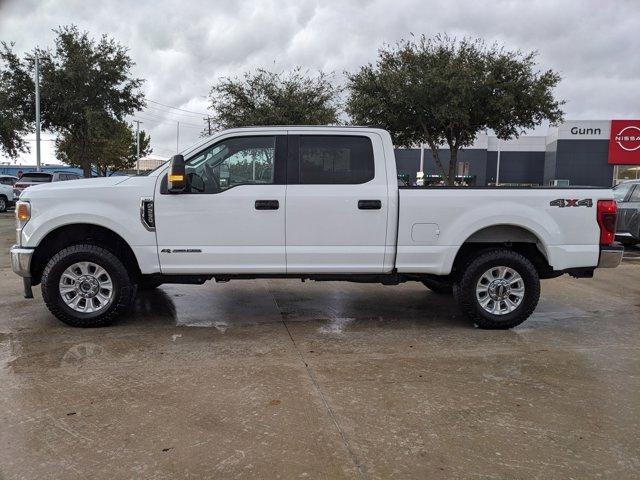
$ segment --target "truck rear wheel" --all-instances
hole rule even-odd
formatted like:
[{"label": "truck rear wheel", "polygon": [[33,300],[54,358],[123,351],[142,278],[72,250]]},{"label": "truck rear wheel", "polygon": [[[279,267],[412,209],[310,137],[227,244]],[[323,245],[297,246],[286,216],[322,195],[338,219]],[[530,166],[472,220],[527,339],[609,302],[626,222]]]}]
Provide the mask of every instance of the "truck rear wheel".
[{"label": "truck rear wheel", "polygon": [[89,244],[69,246],[54,255],[45,267],[41,280],[43,298],[49,310],[61,321],[74,327],[101,327],[112,323],[130,304],[135,294],[136,289],[130,278],[128,271],[117,257],[104,248]]},{"label": "truck rear wheel", "polygon": [[540,283],[538,274],[532,263],[519,253],[506,249],[487,250],[475,258],[466,268],[458,284],[455,285],[455,296],[464,312],[478,327],[488,329],[506,329],[514,327],[525,321],[534,311],[538,303],[540,292]]}]

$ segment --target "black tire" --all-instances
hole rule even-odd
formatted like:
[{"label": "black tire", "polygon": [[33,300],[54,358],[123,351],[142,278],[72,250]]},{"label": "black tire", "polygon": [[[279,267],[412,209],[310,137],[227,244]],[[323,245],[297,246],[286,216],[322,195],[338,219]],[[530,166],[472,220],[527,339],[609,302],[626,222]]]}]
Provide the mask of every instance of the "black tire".
[{"label": "black tire", "polygon": [[0,195],[0,213],[6,212],[8,207],[8,199],[2,195]]},{"label": "black tire", "polygon": [[[540,282],[538,274],[533,264],[521,254],[507,249],[485,250],[466,266],[459,282],[454,287],[454,295],[461,308],[470,319],[479,327],[485,329],[507,329],[512,328],[522,323],[532,314],[536,307],[540,296]],[[525,290],[523,299],[512,312],[501,314],[494,314],[485,310],[480,304],[476,294],[476,287],[483,274],[493,267],[506,266],[516,271],[522,278]]]},{"label": "black tire", "polygon": [[437,294],[446,295],[451,295],[453,292],[453,284],[449,283],[432,279],[427,279],[422,281],[423,285],[433,292]]},{"label": "black tire", "polygon": [[[126,309],[131,304],[136,292],[136,285],[132,283],[129,273],[119,259],[109,251],[97,245],[85,244],[80,244],[68,247],[55,254],[47,264],[42,275],[41,286],[44,301],[51,313],[64,323],[76,327],[101,327],[113,323]],[[105,269],[111,278],[113,285],[113,296],[110,302],[104,309],[89,313],[78,312],[69,307],[64,301],[59,290],[60,279],[66,268],[79,261],[89,261],[95,263]]]}]

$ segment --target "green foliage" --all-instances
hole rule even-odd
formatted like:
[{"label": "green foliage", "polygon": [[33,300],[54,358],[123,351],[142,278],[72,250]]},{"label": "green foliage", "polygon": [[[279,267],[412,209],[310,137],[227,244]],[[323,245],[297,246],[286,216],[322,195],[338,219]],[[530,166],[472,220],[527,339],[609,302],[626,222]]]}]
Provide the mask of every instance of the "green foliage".
[{"label": "green foliage", "polygon": [[0,41],[0,150],[14,159],[18,154],[29,150],[29,146],[24,137],[33,130],[32,126],[35,113],[33,97],[34,83],[27,67],[12,50],[13,45]]},{"label": "green foliage", "polygon": [[340,89],[332,84],[328,75],[321,72],[315,77],[310,77],[298,67],[289,73],[275,73],[260,69],[253,73],[246,72],[242,78],[223,78],[211,88],[210,95],[211,106],[215,112],[214,121],[219,129],[258,125],[319,125],[336,124],[339,120],[339,109],[338,104]]},{"label": "green foliage", "polygon": [[[454,184],[458,150],[470,145],[478,133],[491,128],[501,140],[517,136],[524,130],[535,127],[545,120],[556,123],[562,120],[561,106],[565,102],[555,100],[552,91],[560,80],[560,76],[552,70],[541,72],[536,67],[536,52],[509,51],[496,44],[488,46],[481,40],[456,39],[443,35],[429,39],[423,36],[416,41],[402,41],[394,47],[382,47],[376,64],[363,66],[358,72],[348,75],[349,96],[346,108],[354,123],[379,125],[391,131],[395,145],[410,146],[425,143],[430,146],[434,159],[449,185]],[[446,170],[440,159],[439,148],[446,143],[451,151],[451,160]]]},{"label": "green foliage", "polygon": [[[70,133],[61,134],[56,141],[56,150],[59,159],[70,165],[78,165],[80,156],[86,154],[94,160],[93,165],[97,174],[101,176],[118,171],[134,169],[137,163],[136,148],[135,127],[123,121],[114,120],[108,117],[90,119],[88,141],[79,141]],[[151,153],[150,138],[145,132],[140,131],[140,156],[143,157]]]},{"label": "green foliage", "polygon": [[[131,77],[130,71],[134,64],[128,54],[127,49],[105,35],[96,40],[90,38],[88,32],[80,32],[76,26],[70,25],[53,30],[57,35],[53,50],[37,50],[40,58],[41,106],[42,129],[59,134],[58,154],[72,165],[82,168],[86,176],[90,176],[92,166],[111,162],[95,156],[101,150],[95,146],[109,141],[114,146],[107,151],[118,151],[117,145],[123,145],[126,126],[123,119],[144,106],[144,96],[139,90],[144,80]],[[9,47],[3,44],[4,49],[0,54],[5,63],[9,65],[7,75],[19,90],[25,93],[20,111],[33,111],[33,82],[34,54],[29,54],[22,60],[18,60]]]}]

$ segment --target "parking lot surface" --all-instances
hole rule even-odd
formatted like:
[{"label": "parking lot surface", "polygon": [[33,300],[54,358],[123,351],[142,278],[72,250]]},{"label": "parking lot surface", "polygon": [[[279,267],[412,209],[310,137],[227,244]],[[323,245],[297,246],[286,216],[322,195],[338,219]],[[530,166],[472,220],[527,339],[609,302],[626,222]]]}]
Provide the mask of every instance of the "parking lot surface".
[{"label": "parking lot surface", "polygon": [[433,294],[418,284],[409,283],[395,287],[328,282],[320,283],[286,280],[233,282],[200,286],[166,286],[140,295],[132,312],[118,324],[104,329],[76,329],[63,325],[48,313],[36,287],[34,300],[22,299],[20,281],[10,270],[7,251],[14,238],[12,213],[0,215],[0,474],[2,479],[249,478],[580,478],[636,478],[640,469],[640,255],[631,251],[619,269],[597,271],[595,279],[575,280],[566,276],[543,282],[542,300],[534,317],[512,331],[481,331],[462,318],[451,297]]}]

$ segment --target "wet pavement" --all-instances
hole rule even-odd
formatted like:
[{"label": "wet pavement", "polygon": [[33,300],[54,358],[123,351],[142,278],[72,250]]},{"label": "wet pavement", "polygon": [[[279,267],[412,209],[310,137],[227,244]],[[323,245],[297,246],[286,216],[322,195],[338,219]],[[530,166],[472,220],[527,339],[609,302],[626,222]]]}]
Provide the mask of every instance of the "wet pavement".
[{"label": "wet pavement", "polygon": [[[6,253],[0,259],[0,479],[251,478],[580,478],[636,478],[640,467],[640,262],[630,257],[618,270],[598,271],[595,279],[577,280],[566,277],[543,282],[542,302],[532,319],[512,331],[483,331],[474,328],[462,317],[450,297],[435,295],[416,283],[393,287],[340,283],[302,283],[294,280],[244,281],[198,286],[166,286],[140,295],[131,314],[113,327],[91,330],[67,328],[48,313],[36,287],[34,300],[22,300],[19,281],[10,271]],[[5,252],[13,241],[12,218],[0,215],[0,249]]]}]

